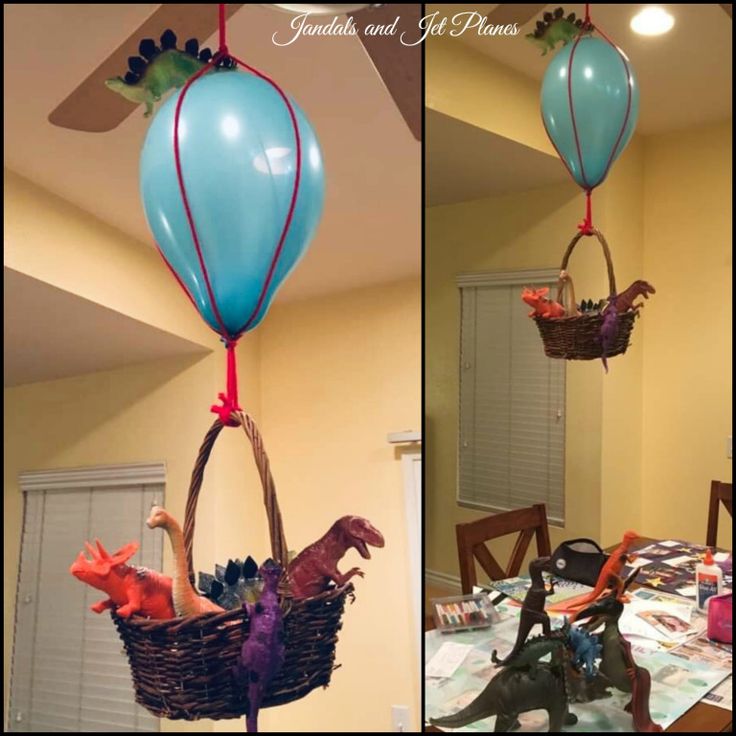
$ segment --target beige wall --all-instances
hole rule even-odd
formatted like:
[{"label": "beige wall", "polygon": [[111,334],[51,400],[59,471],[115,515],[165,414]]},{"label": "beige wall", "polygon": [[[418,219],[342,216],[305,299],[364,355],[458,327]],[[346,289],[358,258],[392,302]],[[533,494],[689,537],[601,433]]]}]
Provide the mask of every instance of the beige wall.
[{"label": "beige wall", "polygon": [[[272,463],[290,547],[299,549],[320,536],[338,516],[352,512],[369,518],[386,534],[387,546],[365,562],[351,550],[342,566],[362,565],[367,577],[356,581],[357,601],[346,609],[333,685],[294,704],[263,712],[263,730],[339,731],[344,730],[390,730],[390,705],[409,705],[418,728],[419,678],[411,605],[401,462],[385,439],[388,432],[420,427],[420,285],[414,280],[274,307],[262,326],[242,340],[238,349],[241,405],[258,420]],[[13,174],[6,171],[6,265],[216,349],[204,357],[170,359],[89,375],[5,389],[4,564],[5,703],[7,707],[22,511],[19,471],[164,460],[167,470],[166,505],[177,518],[183,518],[187,487],[199,444],[215,417],[208,410],[225,381],[224,354],[153,252]],[[265,557],[269,549],[261,492],[251,453],[240,431],[224,430],[210,459],[198,511],[194,566],[204,570],[246,548]],[[239,722],[162,722],[162,730],[242,731],[243,723]],[[172,572],[172,559],[166,543],[163,569]]]},{"label": "beige wall", "polygon": [[539,112],[539,85],[534,80],[449,36],[432,36],[425,41],[426,89],[426,106],[431,109],[550,155],[554,155],[554,149],[546,135]]},{"label": "beige wall", "polygon": [[168,271],[158,253],[13,172],[4,169],[4,265],[8,267],[160,329],[212,348],[219,346],[217,338],[201,319]]},{"label": "beige wall", "polygon": [[[732,121],[719,124],[647,139],[645,162],[646,182],[644,195],[645,231],[644,270],[659,292],[642,320],[645,336],[643,424],[643,511],[646,527],[652,533],[702,540],[705,533],[710,480],[732,480],[732,460],[726,458],[726,440],[732,432],[732,157]],[[718,543],[730,549],[732,538],[731,518],[721,509]]]}]

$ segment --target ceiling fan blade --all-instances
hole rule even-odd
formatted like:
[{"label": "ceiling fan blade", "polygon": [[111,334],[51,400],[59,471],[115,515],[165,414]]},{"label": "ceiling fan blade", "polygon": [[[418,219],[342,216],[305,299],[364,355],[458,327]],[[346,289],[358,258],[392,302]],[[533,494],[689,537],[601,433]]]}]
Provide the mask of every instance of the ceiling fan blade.
[{"label": "ceiling fan blade", "polygon": [[499,5],[487,15],[488,21],[495,25],[511,25],[515,23],[522,27],[537,15],[540,14],[547,5],[529,4],[509,4]]},{"label": "ceiling fan blade", "polygon": [[[355,17],[360,39],[373,64],[415,138],[421,141],[422,115],[422,44],[407,46],[401,43],[400,37],[403,32],[412,40],[417,38],[422,5],[416,4],[387,4],[380,7],[348,14]],[[380,25],[393,23],[399,15],[396,35],[366,35],[364,31],[368,24]]]},{"label": "ceiling fan blade", "polygon": [[[137,56],[139,43],[145,38],[152,38],[157,41],[164,30],[171,28],[177,35],[180,45],[186,40],[193,37],[203,41],[218,29],[218,17],[217,6],[213,4],[163,4],[71,93],[50,114],[47,120],[56,126],[86,132],[107,132],[120,125],[138,106],[107,89],[104,84],[106,79],[124,74],[128,66],[128,56]],[[232,16],[243,4],[226,4],[227,17]]]}]

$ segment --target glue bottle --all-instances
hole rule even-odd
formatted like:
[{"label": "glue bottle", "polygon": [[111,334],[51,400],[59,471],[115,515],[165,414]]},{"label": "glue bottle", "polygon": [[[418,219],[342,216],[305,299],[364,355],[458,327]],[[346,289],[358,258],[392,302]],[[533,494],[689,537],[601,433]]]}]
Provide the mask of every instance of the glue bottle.
[{"label": "glue bottle", "polygon": [[713,596],[721,594],[723,585],[723,573],[720,567],[715,564],[713,558],[710,548],[707,548],[705,555],[704,561],[696,566],[696,576],[697,606],[700,611],[707,611],[707,604],[709,599]]}]

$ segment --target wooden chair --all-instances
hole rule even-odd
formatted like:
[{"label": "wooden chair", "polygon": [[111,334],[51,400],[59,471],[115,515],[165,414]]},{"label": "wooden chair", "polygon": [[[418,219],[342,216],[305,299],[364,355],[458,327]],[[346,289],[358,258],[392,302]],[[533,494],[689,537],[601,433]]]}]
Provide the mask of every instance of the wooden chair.
[{"label": "wooden chair", "polygon": [[[533,536],[536,536],[538,556],[551,556],[551,551],[545,504],[537,504],[530,507],[498,514],[473,522],[456,525],[456,529],[462,588],[463,594],[470,594],[477,583],[475,564],[476,558],[491,580],[499,580],[518,575],[525,555]],[[486,545],[486,541],[498,538],[515,532],[519,532],[510,560],[505,570],[496,561]]]},{"label": "wooden chair", "polygon": [[710,547],[716,547],[719,508],[721,501],[729,513],[732,517],[732,484],[713,480],[711,486],[708,520],[706,541],[706,545]]}]

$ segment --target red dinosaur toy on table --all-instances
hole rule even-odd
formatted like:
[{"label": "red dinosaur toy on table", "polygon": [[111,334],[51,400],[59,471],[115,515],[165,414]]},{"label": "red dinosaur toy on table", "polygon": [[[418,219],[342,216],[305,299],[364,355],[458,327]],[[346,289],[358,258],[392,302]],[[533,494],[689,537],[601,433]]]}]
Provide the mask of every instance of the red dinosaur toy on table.
[{"label": "red dinosaur toy on table", "polygon": [[[624,592],[624,582],[620,576],[621,571],[626,563],[636,558],[628,552],[632,542],[640,537],[636,531],[626,531],[621,543],[611,554],[601,569],[599,576],[593,591],[574,603],[571,608],[583,607],[601,596],[608,587],[615,588],[617,599],[621,600]],[[571,622],[575,621],[577,613],[571,617]]]}]

